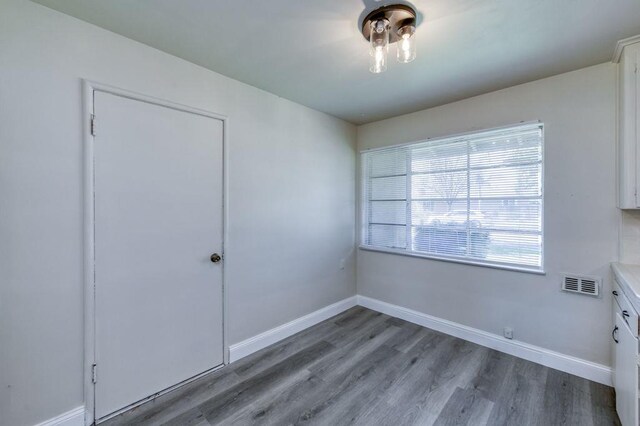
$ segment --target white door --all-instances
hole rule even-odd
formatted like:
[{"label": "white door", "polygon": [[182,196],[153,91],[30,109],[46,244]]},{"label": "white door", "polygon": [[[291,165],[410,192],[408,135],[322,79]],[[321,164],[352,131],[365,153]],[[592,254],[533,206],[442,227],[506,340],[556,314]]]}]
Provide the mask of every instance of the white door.
[{"label": "white door", "polygon": [[95,216],[95,351],[96,362],[95,415],[98,419],[223,363],[222,315],[222,263],[210,260],[213,253],[222,253],[223,122],[215,118],[103,92],[95,91],[94,96],[94,113],[96,117],[96,135],[94,140]]},{"label": "white door", "polygon": [[616,394],[616,410],[623,426],[638,426],[638,412],[637,408],[638,398],[638,368],[637,364],[638,356],[638,342],[618,311],[615,315],[615,326],[614,337],[617,341],[614,347],[614,379]]}]

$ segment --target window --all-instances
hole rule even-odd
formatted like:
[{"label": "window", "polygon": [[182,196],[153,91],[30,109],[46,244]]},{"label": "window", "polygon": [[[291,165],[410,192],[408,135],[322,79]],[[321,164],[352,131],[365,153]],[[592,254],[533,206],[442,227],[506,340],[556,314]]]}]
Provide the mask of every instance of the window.
[{"label": "window", "polygon": [[541,272],[543,267],[543,125],[535,123],[368,151],[362,153],[362,247],[366,248],[469,263]]}]

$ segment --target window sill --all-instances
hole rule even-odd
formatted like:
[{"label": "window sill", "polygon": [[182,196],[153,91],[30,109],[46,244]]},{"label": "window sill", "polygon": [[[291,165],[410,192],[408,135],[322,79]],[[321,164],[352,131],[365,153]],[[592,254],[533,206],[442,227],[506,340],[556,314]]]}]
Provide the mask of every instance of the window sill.
[{"label": "window sill", "polygon": [[388,248],[382,248],[360,245],[359,249],[366,251],[376,252],[399,255],[426,259],[449,262],[475,266],[485,267],[495,269],[526,273],[538,275],[546,275],[546,272],[543,270],[524,267],[497,264],[493,263],[448,257],[442,257],[433,255],[410,252]]}]

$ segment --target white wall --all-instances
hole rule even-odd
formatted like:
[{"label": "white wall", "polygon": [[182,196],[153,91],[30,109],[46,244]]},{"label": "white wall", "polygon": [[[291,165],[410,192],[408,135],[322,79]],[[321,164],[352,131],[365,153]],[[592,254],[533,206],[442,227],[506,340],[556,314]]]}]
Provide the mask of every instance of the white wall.
[{"label": "white wall", "polygon": [[620,248],[620,262],[635,264],[640,264],[640,210],[623,210],[621,213]]},{"label": "white wall", "polygon": [[[301,106],[25,0],[0,0],[0,425],[32,425],[83,404],[82,161],[82,112],[81,77],[227,115],[229,119],[229,238],[226,242],[225,271],[229,294],[229,343],[234,343],[355,294],[354,226],[355,216],[355,128],[345,122]],[[346,258],[346,269],[339,270],[340,259]]]},{"label": "white wall", "polygon": [[[619,212],[616,208],[615,133],[615,67],[611,64],[603,64],[442,106],[358,127],[358,146],[360,150],[539,119],[545,123],[545,276],[358,250],[357,267],[358,293],[499,335],[505,326],[513,327],[515,339],[605,365],[611,365],[609,347],[611,318],[609,297],[611,284],[609,263],[616,260]],[[594,298],[560,292],[561,272],[604,276],[603,297]]]}]

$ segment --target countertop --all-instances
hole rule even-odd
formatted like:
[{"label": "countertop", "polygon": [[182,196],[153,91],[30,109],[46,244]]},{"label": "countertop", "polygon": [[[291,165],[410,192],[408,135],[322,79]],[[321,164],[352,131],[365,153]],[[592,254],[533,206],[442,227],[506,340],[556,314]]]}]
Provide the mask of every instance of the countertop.
[{"label": "countertop", "polygon": [[636,311],[640,313],[640,265],[616,263],[612,263],[612,269],[619,284],[625,295]]}]

